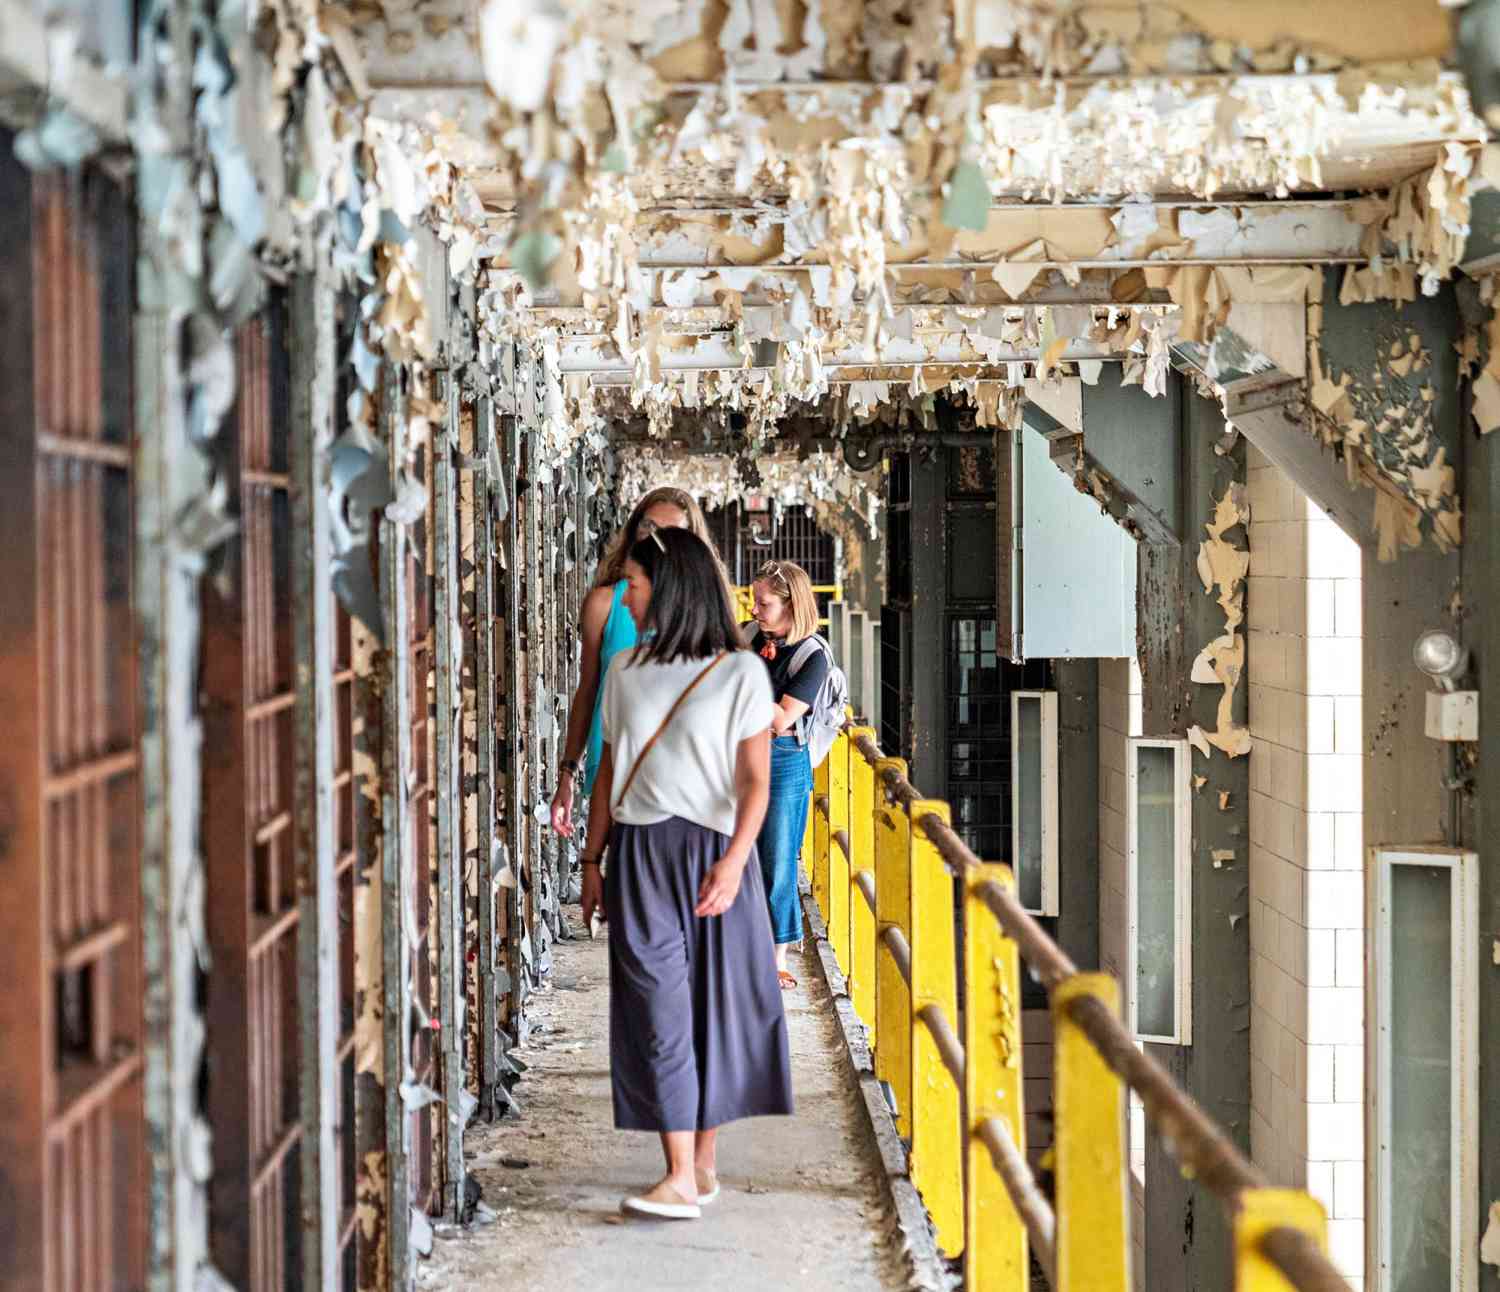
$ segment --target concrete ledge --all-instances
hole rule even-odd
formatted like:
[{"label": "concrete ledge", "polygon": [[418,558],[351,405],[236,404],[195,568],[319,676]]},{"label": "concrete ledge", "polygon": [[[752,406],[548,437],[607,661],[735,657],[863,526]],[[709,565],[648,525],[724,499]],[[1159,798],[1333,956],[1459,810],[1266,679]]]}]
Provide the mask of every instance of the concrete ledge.
[{"label": "concrete ledge", "polygon": [[960,1284],[938,1251],[930,1218],[917,1190],[909,1177],[907,1153],[875,1073],[865,1030],[847,993],[846,982],[827,937],[826,926],[809,889],[804,886],[801,894],[809,941],[832,999],[833,1009],[841,1032],[850,1078],[856,1084],[871,1140],[877,1152],[911,1274],[909,1287],[927,1292],[946,1292]]}]

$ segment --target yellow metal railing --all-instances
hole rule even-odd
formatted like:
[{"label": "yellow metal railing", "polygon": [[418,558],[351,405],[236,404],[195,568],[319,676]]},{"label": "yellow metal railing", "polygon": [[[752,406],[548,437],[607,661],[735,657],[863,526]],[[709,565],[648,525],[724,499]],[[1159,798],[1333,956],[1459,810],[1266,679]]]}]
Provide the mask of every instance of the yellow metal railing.
[{"label": "yellow metal railing", "polygon": [[[753,585],[733,587],[735,606],[738,622],[744,623],[753,617]],[[831,585],[811,585],[815,595],[829,594],[836,601],[842,599],[842,587],[839,583]],[[827,627],[829,619],[825,616],[818,620],[820,627]]]},{"label": "yellow metal railing", "polygon": [[[1215,1195],[1233,1219],[1237,1292],[1350,1292],[1326,1255],[1326,1215],[1308,1193],[1271,1188],[1199,1107],[1135,1043],[1119,1017],[1119,984],[1109,975],[1080,972],[1019,903],[1008,865],[981,862],[954,833],[946,803],[922,798],[907,779],[905,763],[881,755],[873,728],[850,725],[816,772],[805,848],[812,891],[855,1009],[868,1030],[876,1074],[893,1092],[898,1129],[910,1144],[909,1172],[932,1218],[940,1251],[962,1261],[968,1292],[1026,1292],[1031,1253],[1060,1292],[1129,1292],[1130,1258],[1125,1090],[1139,1094],[1149,1123],[1179,1159],[1181,1168]],[[1022,959],[1049,992],[1053,1025],[1054,1193],[1049,1201],[1026,1162],[1020,975]],[[962,883],[964,947],[954,945],[954,880]],[[956,1032],[959,955],[968,989],[961,1038]]]}]

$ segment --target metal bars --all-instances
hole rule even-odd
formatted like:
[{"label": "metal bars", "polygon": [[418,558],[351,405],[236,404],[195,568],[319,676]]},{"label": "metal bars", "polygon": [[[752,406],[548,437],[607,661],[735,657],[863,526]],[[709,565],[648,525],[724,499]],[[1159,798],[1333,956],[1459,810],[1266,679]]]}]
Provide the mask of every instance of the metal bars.
[{"label": "metal bars", "polygon": [[203,806],[207,933],[216,953],[212,972],[206,976],[206,1007],[216,1053],[204,1088],[215,1148],[212,1247],[216,1266],[232,1282],[260,1292],[285,1287],[300,1261],[301,1163],[299,1028],[299,865],[294,824],[296,744],[292,622],[279,608],[293,600],[293,558],[288,471],[289,379],[284,298],[276,293],[236,336],[239,394],[224,433],[229,482],[240,530],[222,551],[219,577],[204,583],[202,598],[204,652],[200,690],[204,705]]},{"label": "metal bars", "polygon": [[[911,1138],[910,1174],[930,1210],[942,1252],[963,1255],[966,1287],[987,1292],[1028,1292],[1033,1253],[1052,1286],[1069,1292],[1128,1288],[1129,1252],[1123,1105],[1126,1085],[1141,1095],[1149,1123],[1169,1141],[1183,1164],[1237,1219],[1236,1287],[1320,1292],[1347,1288],[1327,1258],[1321,1209],[1307,1194],[1265,1189],[1260,1176],[1167,1074],[1137,1047],[1118,1016],[1117,985],[1107,975],[1081,974],[1018,901],[1009,867],[981,864],[953,830],[946,803],[922,799],[906,778],[905,764],[883,757],[869,729],[848,727],[836,741],[814,790],[812,890],[825,919],[839,906],[818,879],[838,875],[830,854],[846,844],[850,854],[844,899],[856,912],[871,890],[865,874],[874,863],[875,920],[851,923],[851,964],[875,963],[873,1012],[855,980],[850,992],[857,1011],[873,1025],[875,1072],[892,1093],[899,1129]],[[1024,1156],[1020,959],[1051,994],[1055,1028],[1056,1214],[1043,1195]],[[952,880],[962,885],[967,993],[962,1043],[954,1033],[957,961]],[[836,835],[828,826],[842,812],[869,811],[872,827]],[[876,790],[868,802],[859,788],[863,761]]]},{"label": "metal bars", "polygon": [[[0,847],[9,881],[0,930],[5,1030],[38,1042],[0,1070],[0,1141],[14,1195],[0,1287],[54,1292],[135,1286],[166,1292],[222,1277],[241,1288],[408,1289],[435,1211],[461,1218],[474,1199],[464,1173],[461,1132],[478,1093],[492,1115],[509,1106],[507,1040],[523,1030],[522,992],[544,972],[570,870],[567,848],[543,849],[538,811],[555,775],[557,710],[577,677],[577,612],[592,561],[593,462],[578,451],[559,457],[543,418],[541,358],[526,356],[526,417],[494,417],[514,375],[458,365],[448,389],[429,389],[430,364],[381,359],[363,412],[339,359],[364,321],[340,303],[324,246],[228,338],[234,402],[210,458],[189,433],[189,348],[219,343],[164,305],[129,318],[132,222],[124,195],[98,175],[30,176],[1,148],[0,177],[23,236],[0,254],[0,282],[33,322],[0,361],[0,378],[19,427],[4,443],[3,547],[15,591],[0,629],[0,684],[12,735],[0,757],[7,809]],[[334,553],[373,514],[376,614],[352,620],[334,598]],[[346,485],[354,456],[396,493],[405,506],[362,505]],[[410,433],[436,401],[446,401],[449,425],[428,444]],[[152,225],[144,255],[158,285],[171,260]],[[225,496],[233,525],[204,525],[204,500]],[[525,883],[532,919],[516,906]]]},{"label": "metal bars", "polygon": [[12,420],[0,445],[0,543],[6,562],[6,607],[0,618],[0,707],[6,715],[6,739],[0,743],[0,870],[6,877],[0,920],[0,1034],[13,1041],[0,1068],[0,1139],[7,1198],[0,1289],[91,1292],[144,1284],[146,1156],[142,1119],[141,891],[138,828],[140,760],[133,630],[131,426],[128,411],[108,398],[129,384],[129,223],[120,193],[97,173],[30,175],[12,158],[9,136],[0,135],[0,187],[13,235],[0,250],[0,294],[34,325],[14,330],[0,349],[0,384]]}]

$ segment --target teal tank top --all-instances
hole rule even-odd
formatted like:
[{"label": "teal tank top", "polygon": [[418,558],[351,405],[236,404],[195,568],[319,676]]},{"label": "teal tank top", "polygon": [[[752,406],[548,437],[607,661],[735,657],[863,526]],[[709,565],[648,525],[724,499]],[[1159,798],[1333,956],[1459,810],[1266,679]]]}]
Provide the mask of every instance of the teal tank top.
[{"label": "teal tank top", "polygon": [[598,681],[586,747],[584,794],[591,794],[602,753],[603,738],[602,723],[602,702],[605,676],[614,657],[622,651],[633,648],[637,643],[637,631],[633,618],[623,603],[623,596],[628,584],[624,579],[616,584],[609,614],[601,636]]}]

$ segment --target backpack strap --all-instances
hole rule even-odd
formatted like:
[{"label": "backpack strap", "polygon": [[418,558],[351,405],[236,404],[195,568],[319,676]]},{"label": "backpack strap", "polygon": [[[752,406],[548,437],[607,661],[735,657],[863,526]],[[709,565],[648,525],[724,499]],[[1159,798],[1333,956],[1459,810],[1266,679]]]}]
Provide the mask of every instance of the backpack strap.
[{"label": "backpack strap", "polygon": [[[794,653],[788,672],[788,677],[795,677],[815,652],[822,650],[827,654],[832,665],[832,649],[820,635],[815,632],[802,642]],[[796,720],[793,733],[799,744],[805,746],[808,738],[808,725],[813,716],[815,706],[810,704],[806,713]]]},{"label": "backpack strap", "polygon": [[796,676],[815,650],[822,649],[831,654],[831,650],[819,634],[813,634],[803,641],[794,653],[788,673],[789,677]]},{"label": "backpack strap", "polygon": [[635,760],[614,806],[617,811],[628,792],[645,758],[676,715],[678,711],[694,690],[727,656],[729,652],[724,652],[717,656],[702,670],[694,678],[679,696],[660,723],[656,730],[642,748]]}]

